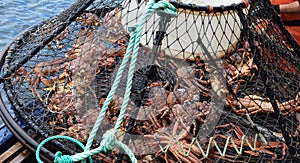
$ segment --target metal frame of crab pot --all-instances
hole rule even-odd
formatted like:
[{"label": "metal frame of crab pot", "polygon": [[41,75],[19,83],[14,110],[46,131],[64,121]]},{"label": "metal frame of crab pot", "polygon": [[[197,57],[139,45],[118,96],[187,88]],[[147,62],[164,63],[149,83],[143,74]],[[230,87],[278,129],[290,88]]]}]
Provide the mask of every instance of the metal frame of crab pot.
[{"label": "metal frame of crab pot", "polygon": [[[41,49],[49,43],[56,35],[60,33],[86,9],[94,0],[80,1],[80,0],[76,3],[82,3],[82,5],[66,19],[66,22],[59,26],[55,32],[44,40],[42,44],[36,47],[28,54],[23,58],[22,58],[20,62],[14,66],[9,68],[9,70],[2,75],[0,79],[0,83],[5,82],[5,78],[10,76],[12,74],[32,57]],[[29,136],[26,132],[15,120],[11,115],[0,94],[0,115],[4,122],[18,140],[20,142],[25,146],[32,151],[35,151],[39,144],[36,140]],[[171,4],[178,8],[187,9],[197,11],[206,11],[207,13],[214,12],[221,12],[231,10],[235,10],[239,8],[243,8],[247,7],[247,4],[243,2],[243,3],[226,6],[213,7],[211,6],[200,6],[192,4],[185,4],[174,0],[170,0]],[[15,39],[11,44],[7,45],[4,51],[0,55],[0,66],[2,69],[5,60],[9,52],[12,54],[14,50],[22,43],[22,38],[27,37],[32,32],[36,30],[44,24],[48,20],[46,20],[29,28],[15,38]],[[165,30],[165,25],[168,21],[168,17],[164,17],[166,18],[161,19],[159,31],[157,31],[156,35],[156,39],[152,51],[154,55],[153,56],[152,61],[163,39]],[[52,152],[42,147],[41,155],[42,159],[48,162],[52,162],[54,155]],[[292,39],[290,42],[294,49],[299,53],[299,46]],[[289,34],[283,25],[279,25],[285,33]],[[63,145],[56,141],[52,142],[61,146]],[[67,10],[73,9],[72,6]],[[275,110],[279,107],[274,106]],[[242,15],[240,12],[239,14],[240,18]],[[254,45],[252,44],[251,48],[254,48]],[[119,157],[119,160],[122,160],[122,157]],[[246,24],[242,25],[247,28]],[[36,128],[32,126],[33,122],[30,127]],[[128,126],[129,129],[133,126]],[[280,22],[278,16],[278,22]],[[41,136],[47,136],[46,134]],[[288,141],[288,137],[286,137]],[[245,23],[246,21],[242,22]]]}]

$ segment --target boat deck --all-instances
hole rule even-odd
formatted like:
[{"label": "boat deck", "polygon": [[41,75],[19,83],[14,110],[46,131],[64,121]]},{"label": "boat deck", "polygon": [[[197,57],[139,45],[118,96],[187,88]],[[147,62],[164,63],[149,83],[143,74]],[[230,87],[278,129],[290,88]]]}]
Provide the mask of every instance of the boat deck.
[{"label": "boat deck", "polygon": [[0,156],[0,163],[31,163],[36,162],[35,160],[35,156],[33,152],[25,148],[21,143],[17,142],[13,145],[3,153]]}]

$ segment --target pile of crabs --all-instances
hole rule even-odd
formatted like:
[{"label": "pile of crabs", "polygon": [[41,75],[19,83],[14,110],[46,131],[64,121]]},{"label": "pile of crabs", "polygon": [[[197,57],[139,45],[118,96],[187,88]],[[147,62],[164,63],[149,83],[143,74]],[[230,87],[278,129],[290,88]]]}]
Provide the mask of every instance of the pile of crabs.
[{"label": "pile of crabs", "polygon": [[[253,134],[245,134],[247,128],[239,125],[233,121],[222,121],[221,125],[213,116],[216,112],[218,97],[224,96],[222,108],[238,116],[261,114],[274,114],[270,99],[255,95],[235,96],[227,90],[228,85],[235,94],[240,91],[240,87],[246,82],[245,78],[253,78],[258,73],[258,68],[253,59],[253,54],[246,40],[241,39],[232,50],[226,52],[219,62],[212,65],[198,57],[192,59],[184,60],[185,64],[168,58],[167,66],[156,63],[146,65],[135,71],[131,93],[131,100],[120,131],[118,139],[126,143],[133,151],[140,162],[188,162],[215,161],[220,160],[236,162],[245,162],[245,157],[258,158],[263,155],[269,156],[270,160],[285,158],[287,147],[284,142],[276,141],[268,141],[264,144],[262,140],[256,140]],[[115,9],[102,16],[87,12],[76,19],[76,25],[80,27],[73,45],[63,57],[39,63],[30,71],[22,67],[16,71],[13,79],[14,83],[23,82],[28,82],[32,94],[38,101],[43,103],[47,106],[46,110],[53,113],[53,118],[46,122],[57,134],[70,136],[86,144],[87,139],[110,89],[113,78],[125,53],[130,36],[122,26],[118,16],[119,10]],[[101,125],[102,132],[113,127],[118,117],[123,100],[122,96],[115,96],[109,105],[108,110]],[[118,158],[129,159],[116,148],[108,153],[100,153],[94,156],[94,160],[100,160],[104,162],[112,162]],[[279,109],[284,113],[297,112],[299,108],[299,95],[294,99],[282,103],[276,100]],[[57,49],[64,48],[62,42],[69,32],[67,28],[63,33],[57,36],[53,42]],[[223,73],[210,77],[218,65],[224,68]],[[209,130],[208,124],[216,121],[216,125]],[[125,137],[124,133],[136,136],[137,139]],[[213,134],[203,136],[198,133],[205,131]],[[151,53],[151,49],[140,47],[145,52]],[[234,152],[236,145],[242,152]],[[222,85],[221,78],[226,80],[226,84]],[[163,50],[158,57],[164,58]],[[257,147],[253,151],[249,144]],[[248,143],[242,139],[246,136]],[[298,136],[298,132],[292,136]]]}]

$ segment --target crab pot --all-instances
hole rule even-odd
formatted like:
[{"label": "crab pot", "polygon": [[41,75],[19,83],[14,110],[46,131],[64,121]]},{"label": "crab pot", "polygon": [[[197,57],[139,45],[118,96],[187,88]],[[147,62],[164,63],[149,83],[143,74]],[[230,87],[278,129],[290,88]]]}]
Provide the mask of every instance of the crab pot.
[{"label": "crab pot", "polygon": [[[1,86],[3,92],[0,99],[0,116],[18,140],[34,152],[40,143],[47,138],[58,135],[68,136],[76,139],[85,145],[99,114],[104,111],[103,118],[92,142],[91,150],[99,147],[106,132],[114,128],[120,116],[124,116],[114,138],[126,145],[139,162],[289,162],[297,162],[299,158],[299,137],[300,127],[299,100],[300,70],[298,62],[300,48],[283,24],[269,1],[250,0],[246,1],[178,1],[171,0],[167,2],[130,0],[119,1],[99,0],[79,0],[60,14],[34,25],[18,35],[13,42],[9,43],[0,56]],[[45,144],[41,152],[41,158],[47,162],[52,162],[57,151],[70,156],[84,150],[74,143],[64,139],[56,139]],[[119,147],[115,146],[112,150],[92,155],[93,162],[130,162],[129,156]],[[169,3],[175,7],[176,15],[165,14],[162,7],[156,10],[141,24],[142,18],[148,4]],[[132,35],[128,29],[137,24],[142,25],[141,39],[134,43],[138,46],[137,59],[130,51]],[[135,67],[129,72],[130,63],[136,59]],[[127,79],[131,74],[133,83],[127,83]],[[124,70],[122,78],[118,74],[121,70]],[[112,85],[119,80],[118,87]]]}]

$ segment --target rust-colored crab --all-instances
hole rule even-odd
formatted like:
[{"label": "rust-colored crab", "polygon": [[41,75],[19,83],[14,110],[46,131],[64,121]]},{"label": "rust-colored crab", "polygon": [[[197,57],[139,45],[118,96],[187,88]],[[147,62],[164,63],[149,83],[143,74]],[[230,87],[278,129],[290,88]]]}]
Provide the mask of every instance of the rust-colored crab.
[{"label": "rust-colored crab", "polygon": [[[181,130],[177,138],[174,134],[170,135],[167,134],[166,136],[162,135],[158,136],[154,135],[144,135],[145,138],[153,139],[157,140],[153,145],[165,146],[159,150],[155,155],[158,157],[162,157],[163,155],[163,159],[167,162],[173,162],[178,161],[186,163],[190,163],[191,162],[196,163],[201,162],[201,159],[198,157],[201,156],[201,152],[198,147],[194,144],[188,143],[187,138],[189,135],[189,129],[188,128]],[[177,159],[173,161],[173,159],[169,157],[170,153]],[[174,125],[174,129],[172,130],[176,131],[178,126],[179,125]]]},{"label": "rust-colored crab", "polygon": [[[239,98],[228,104],[232,107],[232,108],[235,113],[243,115],[247,113],[249,114],[249,115],[258,113],[259,112],[270,113],[274,113],[274,110],[269,98],[265,98],[255,95],[249,95],[242,98]],[[300,101],[299,97],[300,93],[298,93],[295,98],[295,99],[285,102],[281,103],[276,100],[276,103],[280,111],[284,114],[294,112],[299,112],[300,110]]]},{"label": "rust-colored crab", "polygon": [[238,80],[246,76],[248,76],[252,78],[255,74],[254,72],[258,70],[258,68],[256,64],[254,63],[254,59],[253,54],[249,51],[248,44],[247,42],[244,42],[244,46],[246,46],[239,49],[235,52],[231,52],[233,53],[227,57],[229,58],[224,60],[224,67],[227,74],[226,77],[228,79],[228,83],[231,85],[237,80]]},{"label": "rust-colored crab", "polygon": [[90,29],[91,29],[100,25],[100,21],[99,17],[95,14],[91,13],[85,13],[80,16],[81,17],[76,18],[76,23],[80,23],[82,25],[80,26],[85,26],[89,28]]},{"label": "rust-colored crab", "polygon": [[[25,75],[28,82],[33,95],[37,97],[43,102],[44,102],[44,100],[41,95],[38,89],[49,91],[54,90],[54,87],[56,91],[59,89],[63,90],[65,85],[71,80],[69,72],[64,70],[66,58],[58,58],[51,61],[42,62],[38,64],[30,71],[27,74],[26,70],[22,75]],[[54,75],[54,74],[59,72],[62,71],[62,73],[58,75]]]},{"label": "rust-colored crab", "polygon": [[52,112],[59,112],[63,111],[68,114],[74,114],[76,112],[74,106],[74,104],[72,100],[73,96],[71,91],[60,91],[62,92],[57,92],[49,98],[47,96],[45,103],[48,104],[48,110]]},{"label": "rust-colored crab", "polygon": [[68,131],[61,132],[61,134],[59,135],[64,135],[72,137],[82,142],[86,142],[88,138],[90,131],[82,124],[75,124],[71,126],[66,130]]}]

